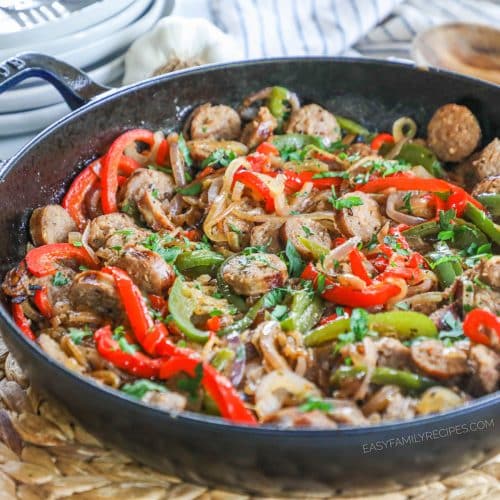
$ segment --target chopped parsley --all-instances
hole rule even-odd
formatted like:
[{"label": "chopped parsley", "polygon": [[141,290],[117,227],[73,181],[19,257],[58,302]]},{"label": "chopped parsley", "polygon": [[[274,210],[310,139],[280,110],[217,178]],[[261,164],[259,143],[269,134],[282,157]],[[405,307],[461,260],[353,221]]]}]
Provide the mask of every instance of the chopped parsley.
[{"label": "chopped parsley", "polygon": [[438,337],[445,345],[449,345],[459,340],[465,339],[461,322],[451,311],[447,311],[442,318],[441,322],[447,329],[440,330]]},{"label": "chopped parsley", "polygon": [[439,224],[442,231],[453,229],[453,226],[451,222],[455,219],[456,215],[456,211],[453,209],[449,209],[451,210],[445,210],[447,211],[441,210],[439,213]]},{"label": "chopped parsley", "polygon": [[357,196],[349,196],[345,198],[334,198],[336,199],[330,198],[329,200],[333,206],[336,210],[349,209],[355,206],[360,206],[364,204],[361,198]]},{"label": "chopped parsley", "polygon": [[81,272],[89,270],[89,268],[87,266],[81,265],[78,267],[79,271],[83,271]]},{"label": "chopped parsley", "polygon": [[347,171],[325,171],[327,172],[322,172],[314,174],[312,177],[313,181],[314,179],[331,178],[339,178],[346,179],[350,176],[349,175]]},{"label": "chopped parsley", "polygon": [[276,320],[282,320],[287,313],[289,308],[285,305],[279,304],[278,306],[277,304],[271,313],[271,316]]},{"label": "chopped parsley", "polygon": [[361,308],[353,308],[350,319],[350,331],[339,335],[338,340],[335,346],[335,353],[339,352],[345,345],[352,344],[356,342],[361,342],[364,338],[366,336],[370,334],[367,311]]},{"label": "chopped parsley", "polygon": [[141,379],[135,381],[131,383],[124,384],[120,390],[125,393],[134,398],[141,400],[147,392],[153,391],[160,392],[168,392],[165,386],[158,384],[147,379]]},{"label": "chopped parsley", "polygon": [[410,254],[409,250],[406,249],[402,247],[401,243],[397,240],[397,238],[393,236],[387,235],[386,237],[385,235],[383,242],[399,254],[402,255],[406,256]]},{"label": "chopped parsley", "polygon": [[223,315],[223,311],[219,309],[214,309],[210,311],[209,314],[210,317],[218,317]]},{"label": "chopped parsley", "polygon": [[182,133],[178,135],[178,147],[180,152],[184,158],[184,160],[187,166],[191,167],[193,163],[192,157],[191,159],[190,153],[185,140]]},{"label": "chopped parsley", "polygon": [[453,240],[455,235],[454,231],[452,230],[443,230],[438,233],[438,238],[440,241],[444,241]]},{"label": "chopped parsley", "polygon": [[299,277],[304,269],[305,263],[298,252],[293,244],[289,241],[288,241],[285,248],[285,253],[289,275],[292,277]]},{"label": "chopped parsley", "polygon": [[192,184],[189,186],[177,189],[177,193],[187,196],[196,196],[200,194],[202,189],[202,185],[200,182]]},{"label": "chopped parsley", "polygon": [[79,345],[82,341],[85,338],[93,335],[93,332],[88,328],[90,327],[86,326],[82,329],[72,327],[68,328],[68,334],[70,338],[74,344]]},{"label": "chopped parsley", "polygon": [[188,393],[189,397],[192,401],[197,399],[200,386],[203,375],[203,363],[196,364],[194,377],[189,377],[182,379],[177,382],[177,388]]},{"label": "chopped parsley", "polygon": [[407,213],[411,215],[412,214],[411,199],[412,193],[413,192],[409,191],[403,196],[403,199],[404,207]]},{"label": "chopped parsley", "polygon": [[275,306],[281,303],[285,298],[289,290],[285,288],[276,288],[264,294],[263,301],[263,308],[270,308]]},{"label": "chopped parsley", "polygon": [[306,226],[302,226],[302,229],[306,237],[308,237],[312,235],[313,233],[310,228]]},{"label": "chopped parsley", "polygon": [[119,337],[118,344],[119,346],[122,351],[129,354],[133,354],[140,350],[140,347],[136,344],[131,344],[127,341],[125,337],[121,337],[120,339]]},{"label": "chopped parsley", "polygon": [[132,217],[134,217],[138,215],[138,210],[136,205],[134,201],[130,200],[128,200],[121,208],[122,211]]},{"label": "chopped parsley", "polygon": [[141,242],[141,245],[150,250],[160,255],[167,263],[172,264],[174,263],[178,255],[182,252],[181,248],[175,246],[171,247],[165,247],[164,244],[172,242],[172,238],[168,235],[161,236],[157,233],[151,233],[145,240]]},{"label": "chopped parsley", "polygon": [[124,228],[126,229],[122,229],[115,232],[115,234],[119,235],[124,236],[126,241],[127,241],[132,237],[135,232],[133,229],[132,229]]},{"label": "chopped parsley", "polygon": [[242,232],[238,227],[231,223],[228,224],[230,230],[235,233],[239,235],[242,235]]},{"label": "chopped parsley", "polygon": [[324,412],[328,412],[333,410],[333,404],[320,398],[314,397],[309,397],[305,402],[298,407],[299,411],[306,413],[311,411],[318,410]]},{"label": "chopped parsley", "polygon": [[214,166],[227,167],[237,156],[235,152],[230,150],[220,148],[212,152],[201,164],[202,168],[209,166]]},{"label": "chopped parsley", "polygon": [[62,286],[66,285],[70,282],[69,278],[59,271],[57,271],[53,277],[52,280],[53,285],[58,286]]},{"label": "chopped parsley", "polygon": [[153,198],[158,199],[159,197],[159,193],[158,188],[157,190],[156,188],[151,191],[151,194]]}]

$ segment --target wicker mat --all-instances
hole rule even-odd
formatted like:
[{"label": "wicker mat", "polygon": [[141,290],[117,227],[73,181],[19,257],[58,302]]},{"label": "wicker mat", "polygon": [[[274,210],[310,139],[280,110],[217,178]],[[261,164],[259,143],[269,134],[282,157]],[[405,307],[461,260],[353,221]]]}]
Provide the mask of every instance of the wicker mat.
[{"label": "wicker mat", "polygon": [[[182,483],[179,479],[161,474],[143,466],[120,453],[105,447],[78,424],[59,406],[42,399],[29,387],[29,383],[15,360],[8,352],[0,337],[0,499],[47,499],[72,498],[92,500],[131,499],[157,500],[162,499],[237,500],[249,497]],[[364,498],[385,500],[484,499],[500,499],[500,454],[496,458],[468,472],[420,487],[396,493]]]}]

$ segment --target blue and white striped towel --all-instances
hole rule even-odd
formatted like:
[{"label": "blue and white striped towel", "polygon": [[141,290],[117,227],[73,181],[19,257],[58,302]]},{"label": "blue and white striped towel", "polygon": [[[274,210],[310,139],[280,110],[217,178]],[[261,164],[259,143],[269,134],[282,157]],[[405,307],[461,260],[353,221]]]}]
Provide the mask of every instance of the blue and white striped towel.
[{"label": "blue and white striped towel", "polygon": [[372,57],[390,57],[409,58],[411,42],[416,34],[432,26],[446,22],[463,21],[485,24],[500,27],[500,0],[178,0],[174,13],[179,15],[208,18],[224,31],[232,35],[241,42],[246,58],[255,58],[292,55],[364,55]]}]

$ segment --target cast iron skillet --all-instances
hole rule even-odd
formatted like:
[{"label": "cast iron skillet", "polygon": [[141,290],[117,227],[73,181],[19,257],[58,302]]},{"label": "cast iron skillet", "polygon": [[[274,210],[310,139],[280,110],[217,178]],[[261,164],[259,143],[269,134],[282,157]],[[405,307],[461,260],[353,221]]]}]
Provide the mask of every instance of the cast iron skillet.
[{"label": "cast iron skillet", "polygon": [[[269,427],[251,428],[231,425],[221,420],[197,414],[172,415],[143,405],[65,369],[46,356],[38,347],[23,337],[14,325],[6,308],[0,308],[0,325],[6,343],[38,388],[62,402],[91,431],[108,443],[120,448],[148,465],[191,481],[253,493],[291,495],[320,493],[357,494],[397,488],[434,479],[468,468],[491,455],[500,448],[500,434],[497,428],[500,411],[500,396],[494,394],[451,412],[404,422],[367,427],[332,430],[280,430]],[[467,103],[481,120],[485,143],[500,134],[500,87],[444,72],[423,70],[407,65],[362,59],[302,58],[269,60],[210,66],[158,77],[106,95],[95,101],[83,104],[104,90],[78,71],[45,56],[24,54],[0,66],[0,73],[4,75],[0,88],[28,76],[43,76],[55,83],[72,108],[80,108],[44,131],[5,165],[0,172],[0,256],[2,275],[23,257],[27,240],[26,224],[33,208],[58,200],[85,160],[103,153],[114,137],[127,128],[148,127],[154,130],[178,127],[189,107],[206,101],[236,104],[246,95],[265,86],[277,84],[293,89],[302,99],[319,103],[335,112],[358,119],[370,128],[388,129],[395,118],[410,114],[424,128],[434,109],[448,102]]]}]

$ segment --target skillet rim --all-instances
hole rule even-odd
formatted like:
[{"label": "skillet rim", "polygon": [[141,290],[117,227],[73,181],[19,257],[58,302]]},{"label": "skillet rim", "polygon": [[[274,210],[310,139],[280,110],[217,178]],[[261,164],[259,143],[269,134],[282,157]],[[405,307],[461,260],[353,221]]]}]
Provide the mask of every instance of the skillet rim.
[{"label": "skillet rim", "polygon": [[[0,317],[8,326],[8,334],[15,334],[18,338],[13,341],[20,341],[43,363],[47,363],[57,370],[61,370],[72,379],[72,383],[89,385],[92,389],[103,393],[112,400],[116,397],[123,404],[141,408],[155,418],[164,419],[171,422],[180,421],[185,424],[213,428],[235,433],[281,436],[286,439],[291,437],[306,438],[342,437],[378,434],[388,432],[408,431],[415,427],[424,426],[432,422],[437,425],[459,417],[466,417],[487,409],[500,409],[500,391],[478,398],[455,409],[440,413],[416,417],[410,420],[401,420],[364,426],[346,426],[333,429],[300,428],[294,429],[285,429],[267,424],[254,426],[235,424],[222,418],[189,411],[174,413],[159,409],[136,400],[115,389],[100,384],[88,377],[77,373],[58,363],[42,350],[38,344],[34,343],[25,337],[15,323],[5,305],[0,303]],[[367,58],[315,56],[298,56],[250,60],[204,65],[157,76],[117,89],[106,91],[76,110],[72,111],[42,131],[24,146],[0,168],[0,181],[4,180],[22,157],[38,144],[44,141],[61,126],[74,120],[103,104],[140,90],[174,79],[226,69],[257,65],[290,64],[304,62],[319,63],[336,63],[385,66],[403,68],[409,71],[424,71],[435,74],[440,78],[470,82],[477,87],[482,87],[500,92],[500,86],[486,81],[438,68],[420,66],[410,61]]]}]

